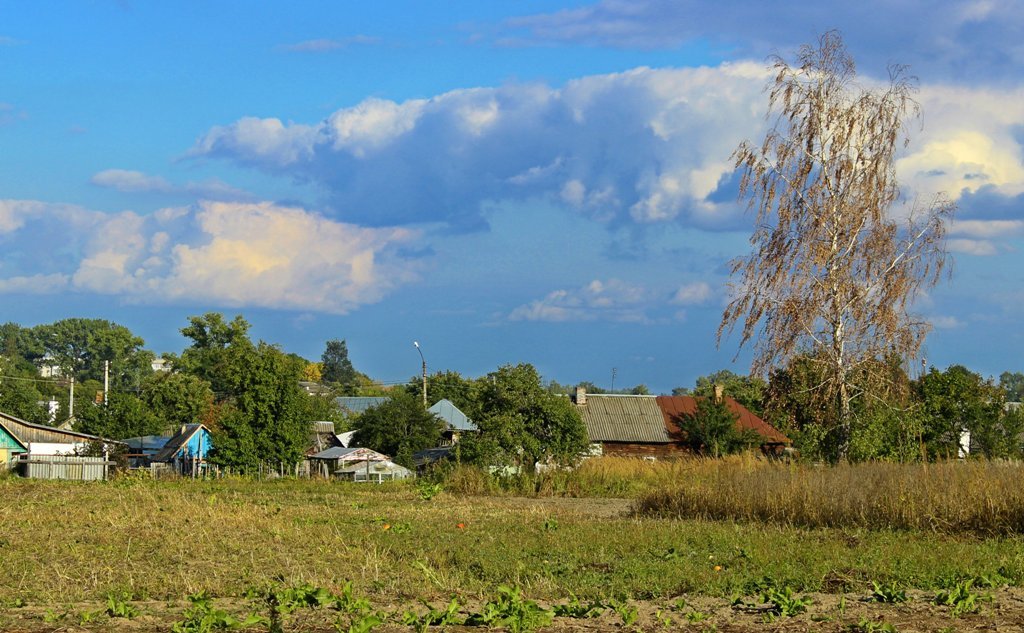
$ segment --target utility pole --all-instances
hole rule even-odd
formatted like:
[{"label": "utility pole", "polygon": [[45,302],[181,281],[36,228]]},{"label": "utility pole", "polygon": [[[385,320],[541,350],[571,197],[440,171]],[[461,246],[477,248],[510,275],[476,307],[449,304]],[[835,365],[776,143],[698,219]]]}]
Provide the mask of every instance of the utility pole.
[{"label": "utility pole", "polygon": [[617,368],[613,366],[611,376],[611,386],[610,393],[614,394],[615,390],[615,381],[617,373]]},{"label": "utility pole", "polygon": [[74,376],[71,376],[70,381],[70,392],[69,396],[68,417],[69,420],[72,420],[74,416],[74,388],[75,380]]},{"label": "utility pole", "polygon": [[423,404],[426,409],[428,405],[427,394],[427,365],[418,341],[414,341],[414,345],[421,356],[422,366],[422,384]]},{"label": "utility pole", "polygon": [[104,381],[103,400],[103,404],[105,408],[108,403],[109,377],[109,367],[110,361],[106,360],[104,362]]}]

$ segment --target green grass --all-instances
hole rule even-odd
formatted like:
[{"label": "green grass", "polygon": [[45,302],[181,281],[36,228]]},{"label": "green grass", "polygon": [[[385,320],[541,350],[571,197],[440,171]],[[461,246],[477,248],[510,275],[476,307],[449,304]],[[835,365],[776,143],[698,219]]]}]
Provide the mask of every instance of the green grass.
[{"label": "green grass", "polygon": [[801,591],[858,591],[870,596],[871,582],[896,582],[908,588],[935,589],[980,576],[1018,584],[1024,577],[1024,544],[1018,537],[980,537],[917,531],[810,529],[768,524],[646,518],[600,518],[553,504],[512,503],[506,498],[462,497],[443,492],[426,502],[411,485],[380,486],[309,481],[122,481],[77,484],[11,479],[0,481],[0,604],[60,605],[129,594],[137,599],[176,600],[204,591],[219,597],[241,596],[254,587],[307,584],[339,592],[350,579],[359,593],[378,601],[448,600],[452,594],[483,601],[507,585],[537,600],[670,597],[689,592],[714,596],[755,595],[771,587]]}]

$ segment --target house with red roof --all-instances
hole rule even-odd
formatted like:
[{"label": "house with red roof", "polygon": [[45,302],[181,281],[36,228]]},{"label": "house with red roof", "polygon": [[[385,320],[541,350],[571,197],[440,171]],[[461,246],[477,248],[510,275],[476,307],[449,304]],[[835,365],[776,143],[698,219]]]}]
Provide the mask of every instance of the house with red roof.
[{"label": "house with red roof", "polygon": [[[589,394],[579,387],[573,400],[582,418],[595,454],[643,457],[680,457],[692,454],[680,425],[685,417],[696,413],[699,397],[604,394]],[[736,416],[738,430],[750,430],[760,436],[762,448],[774,450],[792,444],[788,437],[728,396],[722,396],[725,403]]]}]

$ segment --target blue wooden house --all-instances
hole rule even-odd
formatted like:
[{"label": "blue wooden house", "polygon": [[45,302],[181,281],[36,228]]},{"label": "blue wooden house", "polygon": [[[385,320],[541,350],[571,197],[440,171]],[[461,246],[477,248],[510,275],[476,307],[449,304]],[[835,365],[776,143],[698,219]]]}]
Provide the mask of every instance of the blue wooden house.
[{"label": "blue wooden house", "polygon": [[212,439],[209,431],[203,424],[189,424],[181,427],[179,431],[169,439],[162,449],[153,456],[151,460],[153,464],[163,464],[162,469],[169,469],[183,476],[197,477],[203,475],[208,469],[207,457],[212,445]]}]

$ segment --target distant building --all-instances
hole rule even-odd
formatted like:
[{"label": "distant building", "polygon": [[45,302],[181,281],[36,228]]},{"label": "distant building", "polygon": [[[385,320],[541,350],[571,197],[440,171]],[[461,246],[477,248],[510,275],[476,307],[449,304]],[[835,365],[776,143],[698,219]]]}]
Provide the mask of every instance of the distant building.
[{"label": "distant building", "polygon": [[[578,388],[574,402],[587,430],[594,454],[646,457],[661,457],[682,456],[691,452],[680,424],[685,417],[696,412],[699,399],[691,396],[667,396],[600,394],[587,394],[583,388]],[[741,430],[751,430],[760,436],[764,448],[784,447],[792,442],[786,436],[728,396],[723,396],[725,403],[737,418],[736,427]]]},{"label": "distant building", "polygon": [[212,439],[209,430],[202,424],[189,424],[181,427],[152,458],[151,463],[158,472],[162,470],[171,470],[179,475],[195,477],[202,476],[207,472],[209,465],[206,458],[212,447]]},{"label": "distant building", "polygon": [[156,357],[151,362],[151,367],[152,371],[157,372],[169,372],[171,368],[170,362],[166,359],[162,357]]}]

